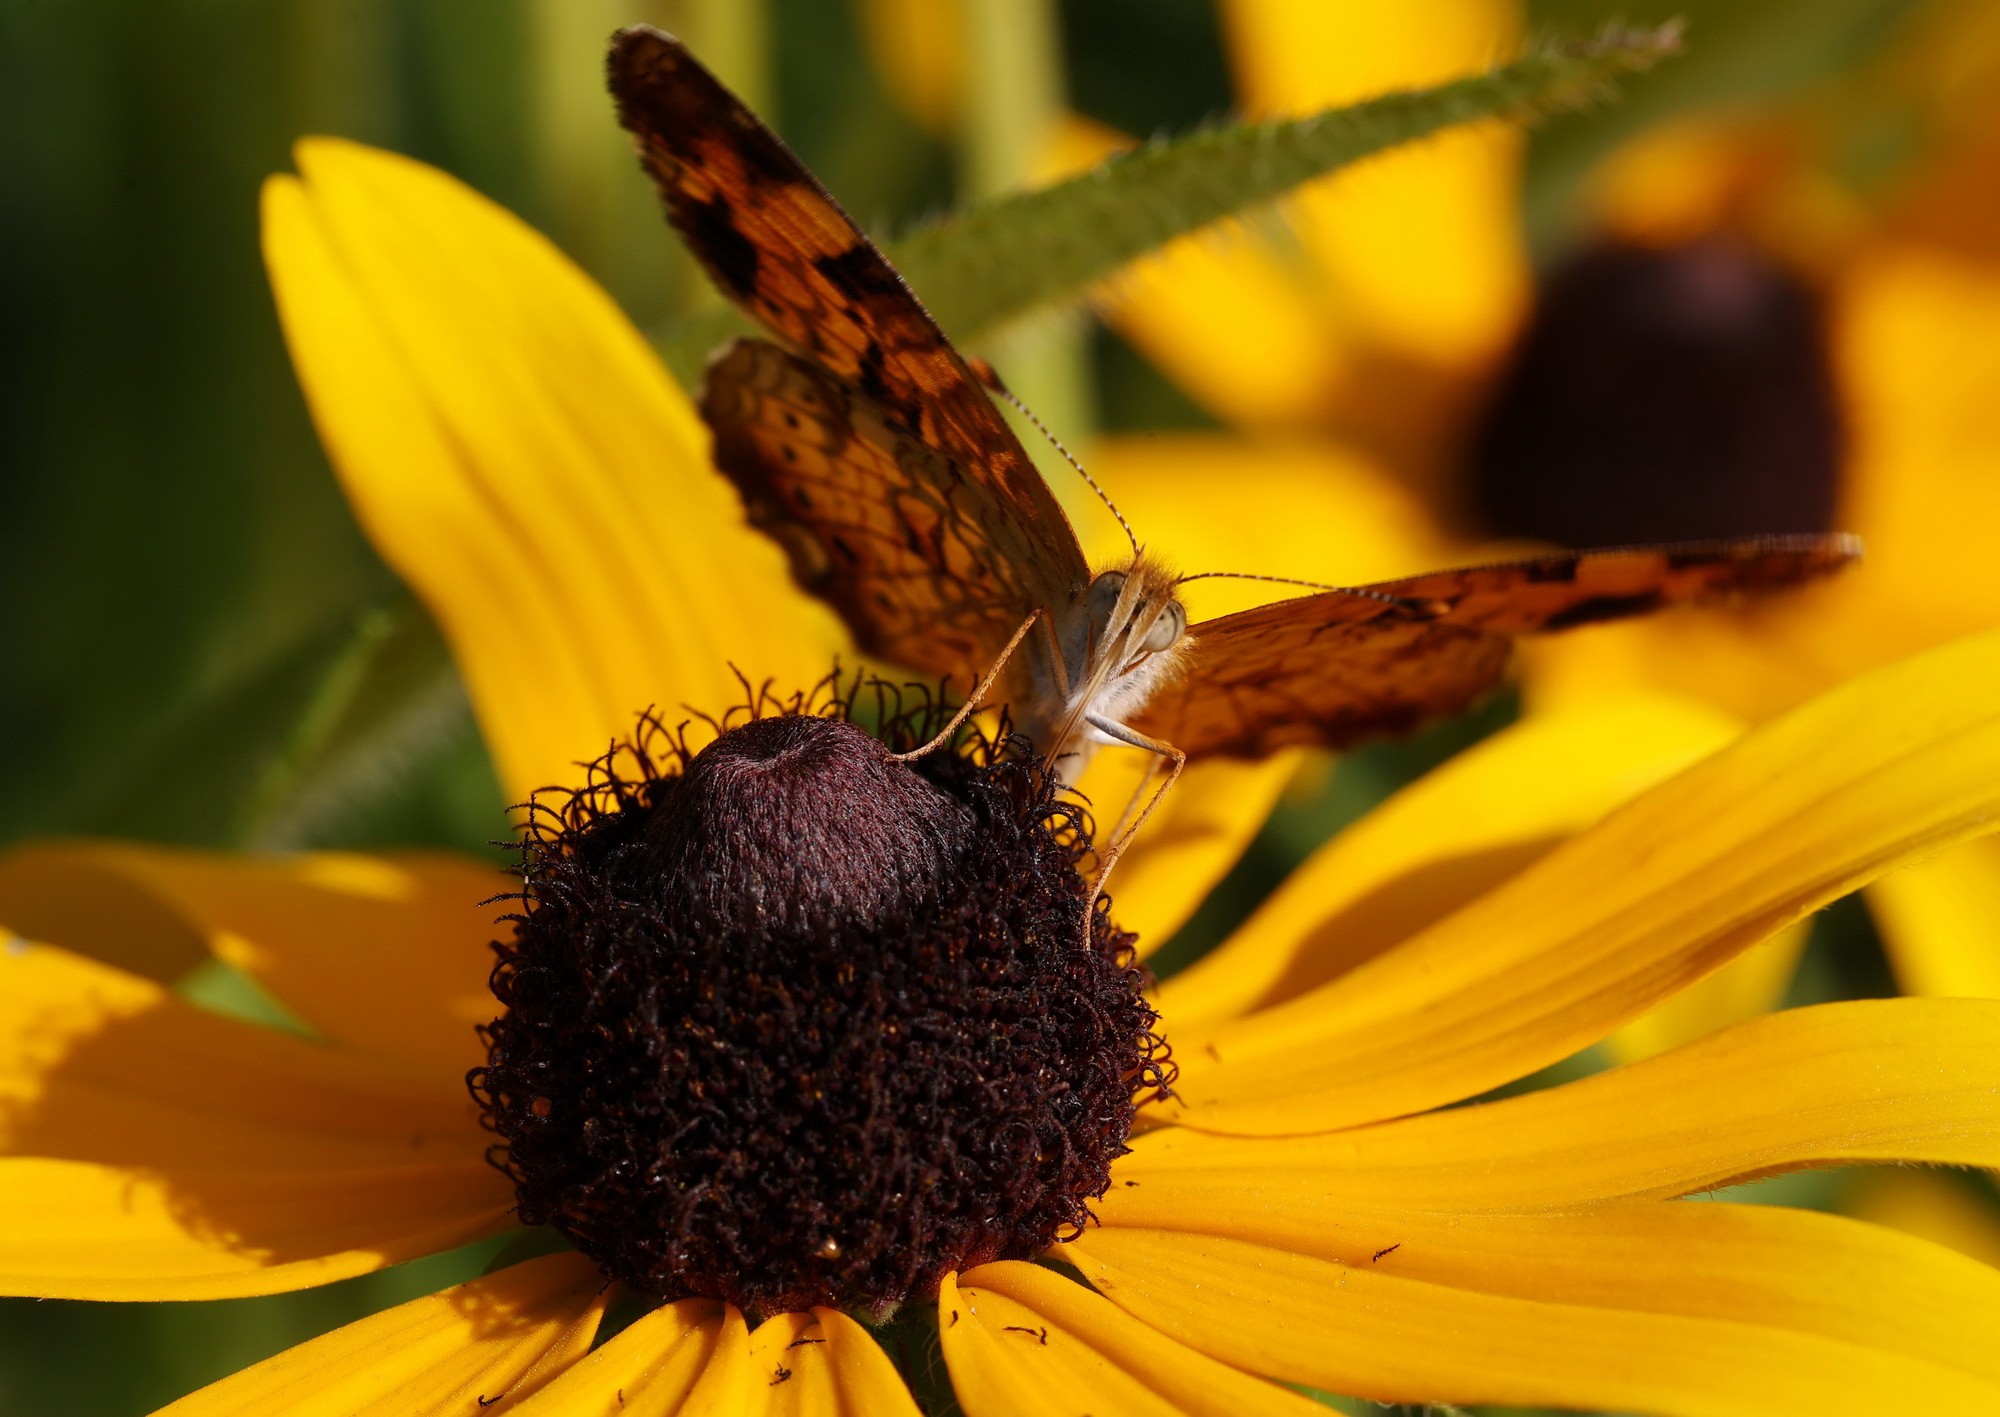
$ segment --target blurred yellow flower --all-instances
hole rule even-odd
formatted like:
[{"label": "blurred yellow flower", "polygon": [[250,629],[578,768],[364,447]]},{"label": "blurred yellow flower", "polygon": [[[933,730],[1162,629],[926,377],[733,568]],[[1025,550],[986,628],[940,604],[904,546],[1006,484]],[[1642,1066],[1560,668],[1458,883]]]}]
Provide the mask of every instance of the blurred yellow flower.
[{"label": "blurred yellow flower", "polygon": [[[1335,839],[1213,958],[1158,991],[1182,1078],[1114,1167],[1094,1225],[1050,1252],[1089,1282],[1020,1261],[982,1265],[942,1281],[935,1328],[967,1413],[1323,1411],[1282,1383],[1392,1400],[1549,1404],[1688,1414],[1814,1412],[1929,1402],[1954,1411],[2000,1408],[2000,1274],[1940,1247],[1848,1218],[1675,1198],[1802,1166],[1873,1162],[2000,1166],[2000,1003],[1899,999],[1792,1011],[1582,1081],[1500,1101],[1475,1099],[1576,1052],[1896,863],[2000,822],[2000,635],[1961,642],[1844,685],[1747,734],[1682,700],[1644,693],[1541,714],[1487,741]],[[495,877],[477,864],[434,856],[225,857],[132,845],[27,847],[0,861],[0,914],[15,934],[0,957],[0,1291],[80,1299],[197,1298],[277,1292],[360,1273],[506,1229],[513,1198],[486,1156],[463,1071],[478,1055]],[[353,145],[313,142],[267,196],[267,250],[289,338],[327,447],[371,532],[448,627],[507,781],[525,791],[624,730],[634,709],[665,697],[728,703],[724,657],[817,677],[830,633],[718,491],[680,396],[605,298],[538,237],[438,172]],[[593,1350],[607,1287],[588,1261],[568,1253],[523,1262],[318,1338],[173,1404],[177,1416],[387,1411],[915,1413],[903,1380],[867,1326],[825,1308],[748,1322],[716,1300],[668,1302]],[[249,973],[312,1032],[305,1040],[200,1011],[162,986],[207,951]]]},{"label": "blurred yellow flower", "polygon": [[[1878,79],[1918,116],[1925,143],[1895,176],[1868,190],[1835,177],[1840,117],[1799,109],[1689,121],[1637,139],[1596,174],[1594,200],[1600,228],[1631,243],[1662,247],[1724,235],[1763,253],[1814,289],[1826,312],[1828,351],[1844,438],[1835,519],[1866,542],[1868,562],[1857,576],[1732,620],[1700,615],[1576,636],[1569,644],[1530,647],[1525,657],[1530,708],[1639,683],[1702,696],[1754,721],[1843,678],[1950,638],[2000,625],[2000,581],[1990,572],[1989,528],[2000,523],[2000,211],[1993,178],[1992,82],[2000,77],[2000,35],[1987,6],[1933,6]],[[1975,846],[1884,879],[1867,897],[1901,987],[1910,993],[2000,997],[2000,951],[1985,926],[1982,905],[2000,898],[2000,857]]]},{"label": "blurred yellow flower", "polygon": [[[2000,486],[2000,399],[2000,211],[1987,79],[2000,75],[2000,42],[1986,6],[1942,5],[1906,44],[1895,81],[1926,103],[1932,144],[1901,180],[1866,200],[1830,172],[1831,123],[1796,110],[1694,118],[1647,132],[1612,157],[1591,181],[1596,231],[1629,243],[1669,248],[1726,233],[1812,283],[1829,312],[1830,349],[1849,446],[1837,521],[1868,543],[1868,571],[1743,617],[1683,616],[1599,630],[1533,647],[1534,684],[1546,697],[1615,677],[1671,686],[1757,719],[1873,664],[2000,622],[2000,582],[1987,573],[1985,544]],[[1434,511],[1459,512],[1470,425],[1531,306],[1518,209],[1519,131],[1491,124],[1396,151],[1309,187],[1284,204],[1283,219],[1187,237],[1120,274],[1098,300],[1107,320],[1212,412],[1264,442],[1275,434],[1331,436],[1427,495]],[[1242,108],[1252,115],[1286,114],[1424,82],[1507,52],[1521,25],[1512,0],[1433,0],[1400,8],[1292,0],[1228,0],[1221,6]],[[1051,169],[1081,167],[1124,140],[1077,119]]]},{"label": "blurred yellow flower", "polygon": [[[1865,669],[2000,623],[2000,590],[1988,546],[2000,514],[2000,148],[1990,136],[2000,39],[1989,5],[1941,4],[1914,21],[1874,82],[1920,116],[1926,146],[1896,177],[1865,193],[1834,170],[1843,112],[1837,104],[1699,116],[1646,131],[1607,160],[1589,182],[1588,218],[1599,238],[1630,249],[1685,253],[1725,239],[1801,286],[1823,310],[1842,452],[1834,523],[1863,537],[1869,560],[1858,574],[1739,614],[1680,613],[1523,646],[1529,711],[1645,686],[1703,699],[1744,721],[1759,721]],[[1520,133],[1491,124],[1389,154],[1302,191],[1274,218],[1187,237],[1124,271],[1097,296],[1104,318],[1198,401],[1241,432],[1207,440],[1222,482],[1264,457],[1272,460],[1261,506],[1282,508],[1304,495],[1314,458],[1357,466],[1348,482],[1390,473],[1431,507],[1434,527],[1462,522],[1469,497],[1466,460],[1509,351],[1533,311],[1518,209]],[[1296,0],[1227,0],[1220,6],[1243,109],[1276,116],[1424,81],[1506,51],[1521,27],[1513,0],[1431,0],[1399,8]],[[1974,851],[1893,877],[1869,896],[1903,987],[1914,993],[1993,994],[2000,989],[2000,950],[1975,922],[2000,893],[1992,852]],[[1783,993],[1798,940],[1760,953],[1617,1044],[1635,1055],[1772,1006]],[[1117,468],[1122,499],[1156,479],[1197,505],[1177,449],[1153,467],[1153,439],[1114,439],[1095,456]],[[1084,167],[1125,140],[1078,118],[1051,159],[1052,172]],[[1286,556],[1281,573],[1353,581],[1336,557]],[[1670,410],[1675,390],[1628,391]],[[1306,453],[1328,439],[1351,452]],[[1282,569],[1238,556],[1240,569]]]},{"label": "blurred yellow flower", "polygon": [[[1451,429],[1468,413],[1477,378],[1504,350],[1529,303],[1530,281],[1515,200],[1523,145],[1517,125],[1493,122],[1465,126],[1362,163],[1300,190],[1284,203],[1283,220],[1239,224],[1179,241],[1128,268],[1103,292],[1100,306],[1111,324],[1202,404],[1232,425],[1266,433],[1337,432],[1348,442],[1427,485],[1450,448]],[[1438,0],[1391,6],[1289,0],[1228,0],[1220,6],[1242,112],[1259,119],[1293,116],[1466,72],[1507,57],[1517,49],[1523,24],[1511,0]],[[1079,123],[1065,157],[1071,166],[1101,156],[1121,139]]]},{"label": "blurred yellow flower", "polygon": [[[1814,167],[1800,165],[1791,140],[1771,123],[1686,126],[1642,140],[1614,159],[1602,176],[1605,226],[1638,241],[1672,241],[1689,232],[1725,232],[1758,245],[1815,283],[1827,310],[1829,349],[1846,441],[1836,517],[1864,538],[1869,560],[1862,574],[1737,621],[1706,617],[1577,637],[1568,645],[1533,652],[1530,681],[1544,700],[1614,679],[1661,684],[1701,694],[1751,718],[1766,716],[1830,682],[1922,647],[2000,623],[2000,587],[1988,571],[1984,531],[2000,510],[2000,420],[1993,415],[2000,388],[2000,262],[1969,248],[1982,225],[1988,240],[2000,239],[2000,203],[1971,217],[1971,231],[1917,218],[1941,194],[1983,190],[1965,160],[1934,163],[1881,211],[1863,213]],[[1663,173],[1676,166],[1690,175],[1675,181]]]}]

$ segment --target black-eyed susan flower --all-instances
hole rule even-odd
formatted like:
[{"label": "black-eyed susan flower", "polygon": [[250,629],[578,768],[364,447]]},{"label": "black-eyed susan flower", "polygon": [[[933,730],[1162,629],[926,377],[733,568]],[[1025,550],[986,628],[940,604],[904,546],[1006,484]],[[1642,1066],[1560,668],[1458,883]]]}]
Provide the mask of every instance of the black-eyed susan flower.
[{"label": "black-eyed susan flower", "polygon": [[590,786],[529,821],[523,903],[492,979],[504,1012],[488,1029],[489,1058],[472,1083],[527,1222],[553,1224],[616,1279],[646,1293],[721,1297],[758,1316],[830,1305],[884,1318],[952,1272],[990,1259],[1034,1257],[1057,1235],[1081,1229],[1130,1133],[1134,1097],[1162,1097],[1173,1075],[1130,940],[1101,909],[1085,915],[1082,859],[1090,844],[1044,772],[982,751],[897,758],[933,739],[949,713],[934,705],[862,732],[834,704],[831,717],[799,709],[750,718],[693,755],[654,723],[594,767]]},{"label": "black-eyed susan flower", "polygon": [[[261,860],[92,843],[24,849],[0,863],[0,1080],[0,1282],[9,1292],[109,1300],[263,1293],[321,1283],[544,1219],[579,1245],[366,1318],[184,1398],[175,1413],[914,1413],[917,1404],[876,1323],[934,1335],[956,1400],[971,1414],[1314,1411],[1300,1387],[1388,1399],[1541,1403],[1694,1414],[1862,1410],[1912,1400],[1973,1412],[2000,1403],[2000,1274],[1940,1247],[1840,1217],[1678,1198],[1795,1167],[1862,1162],[2000,1165],[2000,1003],[1889,1000],[1777,1014],[1592,1079],[1504,1100],[1477,1099],[1585,1046],[1890,865],[1988,829],[2000,804],[2000,638],[1969,639],[1844,685],[1741,737],[1719,716],[1658,695],[1560,709],[1505,730],[1340,835],[1204,966],[1141,995],[1115,909],[1084,934],[1074,856],[1080,841],[1029,765],[965,754],[920,770],[840,719],[780,713],[681,745],[633,729],[644,703],[741,698],[705,655],[816,677],[830,631],[785,585],[701,463],[683,400],[601,295],[519,223],[432,170],[350,145],[312,144],[268,198],[268,251],[295,357],[329,450],[367,526],[448,626],[502,769],[523,792],[622,737],[530,846],[521,924],[501,945],[503,1017],[488,1030],[494,873],[452,858],[324,853]],[[161,985],[208,950],[262,982],[310,1035],[297,1037],[199,1011]],[[601,1345],[609,1276],[658,1303]],[[956,928],[920,936],[911,904],[949,874]],[[882,1068],[897,1053],[936,1058],[928,1090]],[[491,1166],[481,1106],[507,1148]],[[747,948],[703,961],[704,936]]]}]

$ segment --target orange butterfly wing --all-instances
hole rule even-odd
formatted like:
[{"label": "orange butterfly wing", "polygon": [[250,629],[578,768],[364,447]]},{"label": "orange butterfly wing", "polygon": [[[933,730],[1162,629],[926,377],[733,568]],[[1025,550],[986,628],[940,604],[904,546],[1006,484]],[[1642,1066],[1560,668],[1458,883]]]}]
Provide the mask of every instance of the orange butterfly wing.
[{"label": "orange butterfly wing", "polygon": [[750,520],[785,547],[800,585],[833,605],[868,653],[935,675],[973,674],[990,665],[1043,592],[1025,580],[1013,548],[992,534],[1006,523],[982,487],[942,453],[902,429],[885,411],[811,362],[764,341],[740,340],[713,363],[701,410],[714,433],[715,459],[743,492]]},{"label": "orange butterfly wing", "polygon": [[1257,757],[1295,743],[1344,748],[1369,739],[1402,733],[1469,707],[1501,680],[1514,637],[1641,615],[1672,605],[1712,602],[1792,586],[1831,573],[1859,556],[1859,543],[1845,536],[1803,536],[1554,554],[1505,563],[1443,571],[1359,588],[1365,595],[1339,591],[1285,601],[1196,625],[1185,676],[1158,691],[1133,726],[1190,754]]},{"label": "orange butterfly wing", "polygon": [[[675,226],[724,293],[796,352],[789,369],[766,354],[729,353],[711,370],[704,408],[717,432],[719,460],[807,571],[823,553],[827,568],[804,581],[836,605],[865,647],[935,673],[985,669],[1017,624],[1038,606],[1060,611],[1089,583],[1089,569],[1066,517],[984,389],[892,267],[781,141],[672,37],[641,27],[616,36],[609,63],[612,92]],[[980,628],[968,657],[960,644],[911,657],[934,607],[947,639],[959,636],[968,621],[954,607],[1011,603],[1004,629]],[[796,474],[782,453],[789,437],[809,430],[818,453],[811,476]],[[833,521],[818,516],[816,500],[845,481]],[[930,457],[906,457],[896,433],[930,450]],[[917,538],[899,549],[881,532],[913,530]]]}]

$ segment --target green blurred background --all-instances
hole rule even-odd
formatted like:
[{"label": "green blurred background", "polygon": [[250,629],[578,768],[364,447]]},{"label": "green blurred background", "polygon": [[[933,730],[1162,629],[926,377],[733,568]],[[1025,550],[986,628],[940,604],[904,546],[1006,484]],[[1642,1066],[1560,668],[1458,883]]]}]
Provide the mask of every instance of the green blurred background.
[{"label": "green blurred background", "polygon": [[[865,225],[889,232],[991,183],[992,145],[1005,142],[1005,92],[985,129],[946,143],[905,116],[874,73],[851,0],[0,0],[0,776],[0,837],[90,833],[234,847],[432,843],[482,851],[502,829],[499,791],[435,632],[363,541],[317,446],[283,349],[257,251],[256,190],[301,133],[337,133],[414,155],[457,174],[554,236],[652,330],[708,299],[652,207],[600,90],[602,42],[617,25],[646,19],[683,33],[759,106]],[[1534,137],[1523,209],[1539,256],[1559,252],[1579,174],[1623,134],[1692,106],[1786,95],[1840,80],[1892,42],[1917,6],[1898,0],[1538,0],[1530,27],[1563,31],[1688,15],[1689,55],[1630,86],[1624,102],[1549,124]],[[484,1267],[492,1246],[304,1295],[200,1305],[0,1304],[0,1412],[137,1414],[310,1334]],[[1023,83],[1130,133],[1181,129],[1230,108],[1228,67],[1208,0],[1014,0],[1001,11]],[[1190,939],[1212,938],[1329,830],[1507,713],[1504,705],[1477,723],[1351,760],[1317,793],[1291,801]],[[1205,417],[1106,331],[1089,329],[1050,414],[1067,431],[1201,425]],[[1821,932],[1803,998],[1889,992],[1864,916],[1850,910]]]}]

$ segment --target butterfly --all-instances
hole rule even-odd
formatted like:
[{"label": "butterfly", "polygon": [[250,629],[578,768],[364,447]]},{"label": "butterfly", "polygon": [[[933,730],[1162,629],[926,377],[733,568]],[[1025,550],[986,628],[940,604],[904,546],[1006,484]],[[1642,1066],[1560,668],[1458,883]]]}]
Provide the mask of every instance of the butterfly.
[{"label": "butterfly", "polygon": [[675,39],[647,27],[617,35],[608,61],[612,93],[674,225],[722,292],[775,339],[739,339],[711,361],[701,400],[718,464],[742,492],[751,520],[785,546],[797,580],[840,613],[865,652],[938,676],[978,682],[967,708],[1001,677],[1019,727],[1071,779],[1100,745],[1122,742],[1154,751],[1170,765],[1161,795],[1190,758],[1263,756],[1292,743],[1338,748],[1409,730],[1468,708],[1504,677],[1513,638],[1790,586],[1833,571],[1860,553],[1854,538],[1814,535],[1558,553],[1307,595],[1191,625],[1177,591],[1184,582],[1133,540],[1129,562],[1093,573],[1066,517],[988,393],[1005,391],[987,366],[961,357],[886,259],[782,142]]}]

